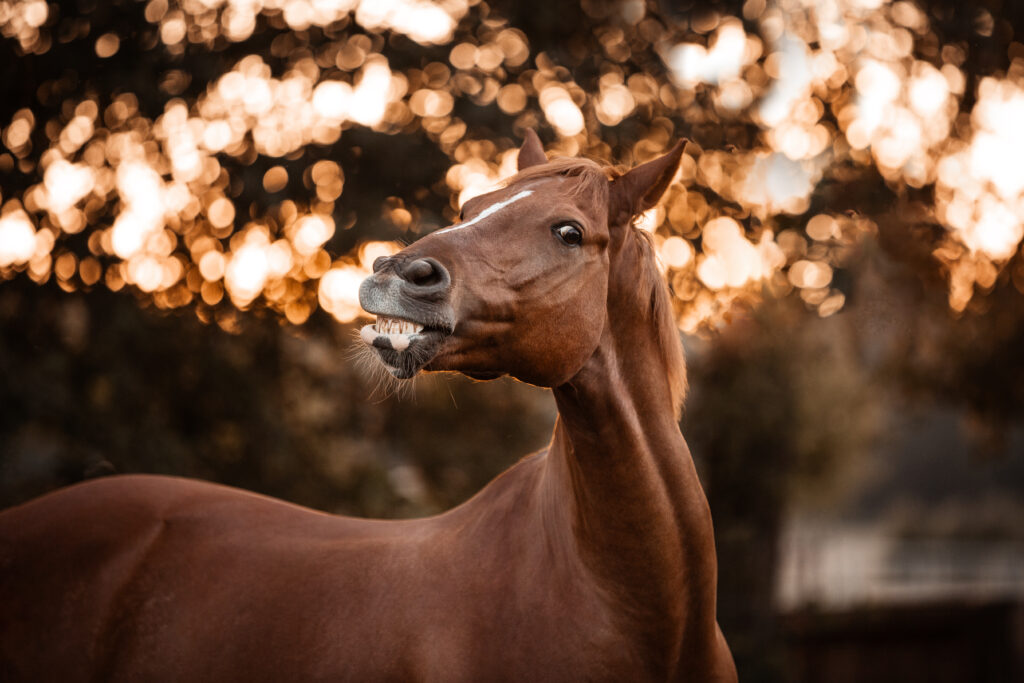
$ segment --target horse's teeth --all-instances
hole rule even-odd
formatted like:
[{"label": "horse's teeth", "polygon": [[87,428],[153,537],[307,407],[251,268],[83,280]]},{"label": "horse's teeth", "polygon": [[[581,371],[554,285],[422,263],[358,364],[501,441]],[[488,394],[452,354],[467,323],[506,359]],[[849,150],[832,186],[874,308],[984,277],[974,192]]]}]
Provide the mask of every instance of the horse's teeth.
[{"label": "horse's teeth", "polygon": [[406,320],[381,316],[377,318],[374,328],[379,334],[400,334],[407,335],[420,333],[423,329],[423,325]]}]

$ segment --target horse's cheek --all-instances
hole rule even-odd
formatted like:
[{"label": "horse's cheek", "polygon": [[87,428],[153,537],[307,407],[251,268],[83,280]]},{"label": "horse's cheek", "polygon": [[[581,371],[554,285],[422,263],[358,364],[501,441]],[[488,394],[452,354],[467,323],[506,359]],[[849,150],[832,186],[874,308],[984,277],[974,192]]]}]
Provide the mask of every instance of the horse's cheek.
[{"label": "horse's cheek", "polygon": [[[548,318],[533,333],[522,339],[522,344],[513,350],[507,362],[516,369],[512,374],[518,378],[533,384],[552,387],[564,384],[576,374],[594,351],[600,339],[600,326],[594,324],[595,320],[600,320],[602,311],[592,311],[587,308],[578,310],[568,318]],[[561,342],[554,346],[549,341],[555,337]]]}]

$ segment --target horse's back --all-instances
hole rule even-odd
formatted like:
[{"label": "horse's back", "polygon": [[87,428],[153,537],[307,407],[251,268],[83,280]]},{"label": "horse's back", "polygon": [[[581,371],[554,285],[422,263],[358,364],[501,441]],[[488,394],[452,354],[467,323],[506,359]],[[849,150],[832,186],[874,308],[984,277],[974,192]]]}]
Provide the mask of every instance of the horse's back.
[{"label": "horse's back", "polygon": [[[309,605],[337,605],[340,598],[327,584],[324,572],[349,589],[360,577],[344,576],[347,564],[367,568],[366,554],[384,556],[392,527],[386,523],[335,517],[232,488],[170,477],[121,475],[72,486],[0,513],[0,680],[225,680],[242,676],[249,666],[258,680],[303,654],[286,652],[288,643],[322,643],[323,618]],[[363,557],[357,564],[344,561],[352,552]],[[350,605],[366,603],[349,594]]]},{"label": "horse's back", "polygon": [[148,482],[131,478],[113,478],[70,487],[0,513],[0,605],[0,674],[11,680],[29,679],[49,672],[54,680],[67,674],[71,679],[81,675],[96,656],[97,641],[109,620],[118,595],[145,554],[148,541],[159,531],[158,507],[161,491]]},{"label": "horse's back", "polygon": [[219,533],[284,533],[300,528],[306,533],[316,534],[318,529],[326,536],[336,538],[347,531],[356,532],[373,522],[327,515],[281,501],[226,486],[182,478],[150,475],[124,475],[93,480],[62,489],[0,512],[0,568],[16,570],[35,562],[67,567],[81,572],[94,563],[106,564],[114,558],[134,550],[143,551],[167,531],[213,536]]},{"label": "horse's back", "polygon": [[[0,681],[118,681],[401,680],[578,680],[615,678],[583,671],[597,659],[629,657],[614,647],[618,637],[581,577],[554,560],[529,526],[511,525],[500,532],[471,506],[451,516],[402,522],[385,522],[332,516],[227,487],[169,477],[123,476],[74,486],[0,513]],[[494,500],[509,506],[521,505],[507,476],[494,486]],[[522,548],[509,563],[495,548],[507,546]]]}]

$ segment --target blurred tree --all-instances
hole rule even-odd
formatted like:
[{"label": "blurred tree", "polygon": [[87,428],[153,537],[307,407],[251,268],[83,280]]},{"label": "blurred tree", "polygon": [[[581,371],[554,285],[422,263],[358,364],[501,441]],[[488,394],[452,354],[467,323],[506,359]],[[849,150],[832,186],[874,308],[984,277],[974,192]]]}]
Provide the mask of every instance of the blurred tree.
[{"label": "blurred tree", "polygon": [[[248,317],[240,334],[230,334],[183,314],[153,315],[122,295],[106,293],[66,294],[51,285],[39,287],[19,280],[0,289],[0,451],[0,506],[9,505],[86,477],[118,472],[150,472],[211,479],[331,511],[373,516],[409,516],[435,512],[463,501],[517,457],[545,444],[553,419],[552,409],[539,390],[505,381],[478,388],[466,380],[438,379],[411,393],[409,402],[366,400],[375,393],[373,382],[347,361],[329,329],[302,340],[266,316]],[[437,428],[458,421],[466,426],[459,430]],[[505,406],[498,416],[489,414],[495,404]]]},{"label": "blurred tree", "polygon": [[739,668],[751,680],[777,680],[785,672],[774,601],[779,537],[785,513],[793,507],[827,507],[856,487],[866,455],[881,425],[878,391],[846,327],[848,318],[810,321],[791,300],[763,305],[754,315],[735,322],[712,344],[690,356],[692,390],[682,427],[696,456],[714,516],[719,564],[719,615]]}]

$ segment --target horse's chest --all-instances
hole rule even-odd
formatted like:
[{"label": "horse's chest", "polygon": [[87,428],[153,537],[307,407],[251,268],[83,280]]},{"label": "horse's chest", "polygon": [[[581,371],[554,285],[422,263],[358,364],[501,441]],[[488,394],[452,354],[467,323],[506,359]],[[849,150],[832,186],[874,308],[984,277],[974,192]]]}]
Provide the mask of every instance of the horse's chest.
[{"label": "horse's chest", "polygon": [[[365,610],[333,609],[322,634],[329,637],[311,649],[332,654],[319,658],[323,678],[343,680],[462,681],[547,681],[624,680],[622,672],[637,671],[635,648],[615,626],[610,612],[578,591],[563,587],[560,592],[544,589],[525,595],[510,587],[485,599],[476,594],[483,585],[472,581],[433,591],[422,586],[396,588],[391,600],[367,602]],[[310,651],[310,642],[301,647]]]},{"label": "horse's chest", "polygon": [[500,600],[493,602],[491,610],[482,610],[460,623],[437,624],[420,635],[410,653],[410,672],[417,681],[504,681],[540,680],[547,681],[622,680],[621,671],[635,671],[633,648],[628,639],[614,628],[609,617],[598,606],[573,603],[522,606],[518,608]]}]

